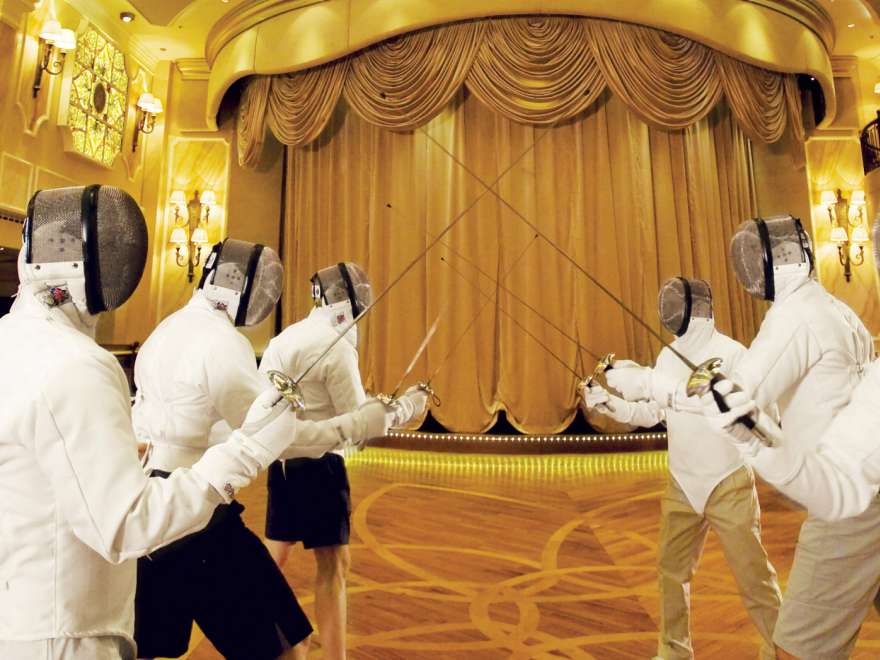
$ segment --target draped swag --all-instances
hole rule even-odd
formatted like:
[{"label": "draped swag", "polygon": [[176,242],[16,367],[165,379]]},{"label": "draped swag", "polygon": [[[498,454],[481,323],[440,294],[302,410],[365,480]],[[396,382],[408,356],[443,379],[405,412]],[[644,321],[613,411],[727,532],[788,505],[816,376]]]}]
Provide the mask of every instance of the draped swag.
[{"label": "draped swag", "polygon": [[375,126],[396,130],[410,130],[423,125],[443,110],[462,85],[485,105],[512,121],[537,125],[557,124],[583,112],[608,88],[640,118],[655,127],[681,128],[705,118],[723,96],[741,129],[751,138],[771,143],[779,139],[789,123],[796,138],[803,139],[798,91],[795,76],[768,71],[736,60],[685,37],[642,26],[589,18],[536,16],[477,20],[447,25],[399,36],[334,62],[295,73],[250,78],[239,107],[237,127],[240,163],[246,166],[256,166],[267,126],[287,146],[304,146],[320,136],[341,98],[362,119]]},{"label": "draped swag", "polygon": [[[360,326],[361,371],[369,391],[391,391],[435,317],[442,315],[437,331],[407,384],[430,377],[443,403],[433,413],[448,429],[474,433],[490,428],[502,408],[516,427],[530,433],[554,433],[568,425],[576,412],[575,377],[562,363],[585,375],[604,351],[649,363],[657,354],[659,344],[480,183],[481,179],[658,330],[655,294],[664,278],[681,274],[709,279],[715,291],[717,326],[741,340],[750,341],[763,309],[741,291],[727,262],[727,246],[734,228],[756,210],[743,122],[784,113],[784,106],[747,103],[734,113],[727,102],[703,101],[698,113],[660,105],[649,113],[634,113],[627,97],[613,90],[618,81],[634,96],[647,92],[648,78],[619,69],[614,77],[596,73],[590,49],[577,54],[571,43],[602,23],[561,19],[520,19],[460,25],[418,36],[435,44],[449,38],[459,46],[442,50],[473,58],[472,67],[423,65],[413,77],[441,75],[457,92],[420,97],[391,92],[392,110],[358,97],[369,87],[370,76],[339,73],[353,62],[328,65],[330,84],[311,87],[317,98],[302,106],[311,117],[326,107],[323,132],[300,124],[283,124],[291,135],[311,136],[302,147],[288,149],[283,249],[287,262],[283,320],[291,324],[310,310],[309,277],[317,268],[348,259],[364,265],[377,291],[383,290],[443,229],[456,222],[440,243],[418,262]],[[766,76],[741,85],[741,66],[724,64],[708,94],[716,99],[728,78],[739,81],[734,93],[744,96],[774,87]],[[656,33],[650,37],[669,63],[675,52],[699,50],[705,66],[719,71],[718,58],[692,43]],[[421,129],[405,132],[388,131],[373,113],[413,126],[432,117]],[[310,85],[313,79],[300,75],[273,77],[272,90],[281,85]],[[658,86],[695,99],[699,96],[687,83]],[[601,61],[620,36],[615,31],[595,49]],[[683,128],[659,129],[654,120],[668,112]],[[556,330],[528,309],[516,297],[537,308],[562,330]],[[526,57],[541,63],[512,71],[509,62]],[[658,66],[655,79],[667,80],[674,67]],[[566,61],[568,78],[547,74]],[[372,76],[374,85],[384,75],[397,76],[391,68]],[[342,90],[347,102],[337,103],[331,87]],[[600,75],[610,89],[595,93]],[[530,35],[531,41],[508,38],[516,34]],[[470,83],[457,85],[467,69]],[[560,116],[578,116],[560,124]]]}]

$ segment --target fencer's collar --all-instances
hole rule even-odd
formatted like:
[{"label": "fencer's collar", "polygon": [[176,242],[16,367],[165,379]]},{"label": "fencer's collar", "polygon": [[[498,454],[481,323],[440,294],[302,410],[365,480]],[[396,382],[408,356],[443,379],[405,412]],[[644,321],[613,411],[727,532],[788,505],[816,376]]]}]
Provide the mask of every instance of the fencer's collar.
[{"label": "fencer's collar", "polygon": [[671,344],[673,348],[690,359],[697,354],[700,349],[710,342],[716,332],[713,318],[694,317],[690,321],[688,328],[684,335],[675,339]]},{"label": "fencer's collar", "polygon": [[197,309],[205,310],[215,316],[216,318],[223,319],[232,324],[233,322],[225,310],[219,308],[206,297],[201,289],[196,289],[187,305]]},{"label": "fencer's collar", "polygon": [[71,299],[59,304],[48,304],[48,300],[52,295],[48,287],[40,282],[26,282],[20,284],[11,312],[34,318],[41,318],[68,327],[94,340],[95,336],[98,317],[78,308]]},{"label": "fencer's collar", "polygon": [[781,302],[789,297],[812,279],[808,271],[801,269],[788,272],[777,272],[774,277],[775,295],[773,304]]}]

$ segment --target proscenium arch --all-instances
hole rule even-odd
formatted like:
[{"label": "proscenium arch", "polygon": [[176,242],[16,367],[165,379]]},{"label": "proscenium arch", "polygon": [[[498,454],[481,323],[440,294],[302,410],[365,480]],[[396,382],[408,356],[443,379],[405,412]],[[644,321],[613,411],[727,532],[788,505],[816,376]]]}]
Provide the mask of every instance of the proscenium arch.
[{"label": "proscenium arch", "polygon": [[474,0],[438,3],[427,0],[278,0],[240,5],[215,25],[208,37],[205,53],[211,66],[206,112],[207,125],[217,129],[217,115],[223,96],[236,81],[249,75],[287,73],[329,62],[394,36],[456,21],[495,16],[533,14],[559,14],[616,20],[644,25],[682,35],[743,61],[778,72],[809,74],[817,80],[825,95],[826,111],[821,127],[832,123],[837,109],[830,58],[835,39],[832,18],[813,0],[619,0],[613,4],[600,0]]}]

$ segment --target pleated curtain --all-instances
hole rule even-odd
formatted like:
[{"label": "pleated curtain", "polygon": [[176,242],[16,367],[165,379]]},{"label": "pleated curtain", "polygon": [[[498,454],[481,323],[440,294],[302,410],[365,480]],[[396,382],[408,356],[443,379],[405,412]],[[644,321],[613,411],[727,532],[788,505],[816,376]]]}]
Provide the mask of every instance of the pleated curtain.
[{"label": "pleated curtain", "polygon": [[[756,212],[749,163],[749,142],[739,119],[723,98],[680,129],[659,128],[608,87],[595,96],[570,81],[559,85],[552,98],[566,98],[568,121],[542,122],[522,122],[523,105],[511,103],[503,112],[485,101],[494,95],[534,97],[523,84],[515,94],[500,94],[501,77],[489,74],[482,88],[459,85],[449,99],[439,94],[430,101],[443,107],[429,113],[412,98],[400,98],[395,117],[412,122],[410,131],[389,130],[371,118],[371,104],[354,105],[349,99],[353,83],[339,69],[352,63],[328,65],[347,93],[334,102],[321,131],[302,146],[289,149],[286,186],[284,323],[302,318],[310,308],[310,275],[317,269],[346,259],[364,265],[379,294],[445,229],[452,227],[379,303],[360,326],[361,369],[368,391],[391,391],[431,324],[440,317],[439,329],[407,384],[430,378],[443,403],[431,412],[447,429],[476,433],[491,427],[501,409],[518,429],[532,433],[555,433],[569,424],[576,412],[576,376],[586,375],[605,351],[651,364],[660,343],[560,254],[566,252],[659,333],[655,294],[664,278],[679,275],[709,279],[715,292],[717,326],[747,343],[753,335],[764,309],[741,291],[728,264],[727,245],[735,226]],[[493,43],[494,29],[536,29],[543,24],[517,19],[498,23],[471,45],[479,50]],[[315,115],[323,101],[313,97],[308,113]],[[287,125],[294,132],[305,136],[311,129]],[[442,67],[450,82],[460,72]],[[522,78],[510,77],[510,92]],[[487,26],[475,24],[466,29],[485,31]]]}]

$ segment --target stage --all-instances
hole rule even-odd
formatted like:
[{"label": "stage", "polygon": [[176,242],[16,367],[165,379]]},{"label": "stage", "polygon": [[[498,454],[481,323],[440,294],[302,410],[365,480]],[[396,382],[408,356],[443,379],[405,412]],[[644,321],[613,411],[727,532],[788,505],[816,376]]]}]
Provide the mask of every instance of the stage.
[{"label": "stage", "polygon": [[[353,659],[550,658],[588,659],[651,658],[655,649],[658,614],[655,565],[660,496],[666,479],[666,453],[661,451],[536,456],[440,453],[371,448],[348,460],[353,495],[352,568],[349,585],[349,657]],[[692,627],[697,658],[757,658],[759,639],[744,610],[716,539],[710,534],[692,592]],[[804,514],[763,484],[760,489],[765,545],[784,586],[791,564],[797,531]],[[311,618],[313,558],[298,548],[284,570]],[[247,525],[262,535],[265,515],[265,483],[263,479],[242,493]],[[873,611],[865,622],[853,658],[876,658],[880,653],[880,617]],[[214,660],[221,657],[197,630],[187,659]],[[322,657],[317,643],[309,657]]]}]

